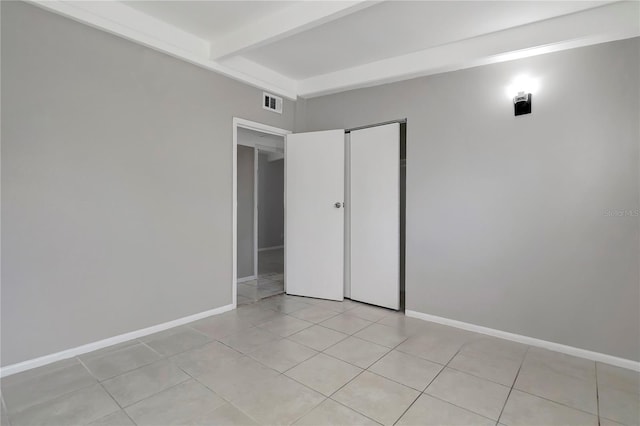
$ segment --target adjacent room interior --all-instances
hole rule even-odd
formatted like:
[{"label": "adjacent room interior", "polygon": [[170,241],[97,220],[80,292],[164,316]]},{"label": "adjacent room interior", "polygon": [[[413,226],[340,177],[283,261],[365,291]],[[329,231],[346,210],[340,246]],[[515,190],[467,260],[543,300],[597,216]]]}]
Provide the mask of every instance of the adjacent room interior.
[{"label": "adjacent room interior", "polygon": [[636,1],[115,1],[63,1],[0,1],[1,156],[0,421],[2,425],[547,425],[640,425],[640,2]]},{"label": "adjacent room interior", "polygon": [[248,304],[284,292],[284,137],[240,127],[237,128],[237,216],[237,305]]}]

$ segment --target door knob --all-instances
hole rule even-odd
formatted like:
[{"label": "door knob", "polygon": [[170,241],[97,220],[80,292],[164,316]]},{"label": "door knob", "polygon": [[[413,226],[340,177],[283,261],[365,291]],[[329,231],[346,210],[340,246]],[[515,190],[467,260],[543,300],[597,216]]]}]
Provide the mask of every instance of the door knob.
[{"label": "door knob", "polygon": [[342,204],[341,202],[337,202],[334,204],[335,208],[339,208],[343,205]]}]

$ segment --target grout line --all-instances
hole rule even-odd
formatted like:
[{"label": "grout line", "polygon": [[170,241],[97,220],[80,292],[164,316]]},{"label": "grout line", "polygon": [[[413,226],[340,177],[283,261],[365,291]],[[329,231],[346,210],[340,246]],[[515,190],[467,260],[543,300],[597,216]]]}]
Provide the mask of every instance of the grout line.
[{"label": "grout line", "polygon": [[79,364],[81,364],[84,368],[96,381],[96,382],[100,383],[100,380],[94,374],[79,357],[75,357]]},{"label": "grout line", "polygon": [[162,358],[159,359],[162,359],[166,357],[160,353],[150,346],[145,342],[141,341],[138,342],[150,350],[155,354],[156,354]]},{"label": "grout line", "polygon": [[[113,396],[104,386],[102,383],[99,383],[99,384],[107,395],[113,400],[120,409],[124,411],[124,408]],[[112,414],[111,412],[110,414]]]},{"label": "grout line", "polygon": [[[119,408],[120,409],[118,410],[123,412],[126,417],[129,418],[134,425],[138,425],[137,424],[129,415],[124,409],[122,406],[104,386],[101,382],[99,384],[107,395],[114,401]],[[114,411],[114,412],[108,414],[100,418],[101,419],[108,416],[112,415],[118,412],[119,411]]]},{"label": "grout line", "polygon": [[517,390],[517,391],[549,402],[577,411],[596,417],[597,417],[597,415],[591,412],[586,411],[582,409],[577,408],[573,406],[570,406],[558,401],[552,400],[548,398],[525,391],[521,389],[515,388],[513,389]]},{"label": "grout line", "polygon": [[138,425],[137,424],[129,414],[129,413],[125,411],[127,410],[122,409],[122,411],[125,415],[125,417],[126,415],[128,419],[129,418],[134,425]]},{"label": "grout line", "polygon": [[507,398],[506,398],[497,420],[498,424],[499,423],[505,409],[508,401],[514,388],[516,382],[521,370],[526,358],[528,352],[530,347],[528,345],[527,348],[522,359],[519,367],[508,393]]},{"label": "grout line", "polygon": [[424,396],[435,399],[444,403],[448,404],[465,411],[476,416],[478,416],[486,419],[496,423],[496,424],[500,423],[497,420],[490,418],[485,415],[477,413],[478,412],[473,411],[466,407],[461,406],[441,398],[437,396],[426,393],[423,393]]},{"label": "grout line", "polygon": [[381,425],[383,424],[362,413],[360,413],[354,409],[344,404],[339,401],[329,398],[327,398],[327,399],[340,405],[363,416],[377,424]]},{"label": "grout line", "polygon": [[[414,404],[421,395],[425,394],[426,389],[432,384],[447,367],[451,360],[456,357],[464,345],[464,342],[453,356],[449,360],[431,380],[425,387],[420,394],[401,415],[394,423],[395,425],[399,421]],[[426,395],[431,396],[430,393]],[[466,410],[469,411],[471,410]]]},{"label": "grout line", "polygon": [[598,368],[597,364],[599,363],[595,362],[595,372],[596,392],[596,409],[598,422],[598,426],[600,426],[601,422],[600,413],[599,389],[598,382],[598,373],[597,375]]},{"label": "grout line", "polygon": [[[2,409],[6,419],[7,425],[7,426],[11,426],[11,422],[6,404],[4,400],[4,393],[3,395],[0,391],[0,402],[2,406]],[[1,423],[1,419],[0,421]]]},{"label": "grout line", "polygon": [[[469,375],[482,380],[505,387],[510,388],[514,386],[512,385],[507,385],[503,383],[498,382],[476,374],[454,367],[448,366],[448,368],[464,374]],[[516,376],[517,378],[517,374],[516,372]],[[433,362],[435,361],[430,361]]]},{"label": "grout line", "polygon": [[[369,369],[383,358],[385,357],[408,339],[404,339],[404,340],[396,345],[391,349],[384,347],[390,350],[386,352],[377,359],[367,367],[365,368],[358,374],[330,395],[329,398],[335,401],[332,397],[346,386],[351,383],[364,373],[365,371],[387,380],[389,380],[393,382],[406,387],[417,392],[418,392],[418,396],[412,402],[409,407],[418,399],[421,394],[420,391],[418,391],[405,385],[395,381],[396,380],[389,379],[374,372],[369,370]],[[349,408],[368,418],[365,414],[358,411],[354,408],[348,407]],[[348,362],[349,361],[339,360],[345,362],[351,365],[355,365]],[[325,353],[325,355],[329,356],[336,359],[339,359],[330,355]],[[404,411],[398,419],[398,420],[404,415]],[[355,366],[358,368],[362,368],[363,367]]]}]

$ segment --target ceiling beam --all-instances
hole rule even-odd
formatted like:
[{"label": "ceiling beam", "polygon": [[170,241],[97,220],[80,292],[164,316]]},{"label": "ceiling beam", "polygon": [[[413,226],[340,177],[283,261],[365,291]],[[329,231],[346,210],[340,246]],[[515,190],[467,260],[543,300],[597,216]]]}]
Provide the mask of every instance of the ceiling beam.
[{"label": "ceiling beam", "polygon": [[640,36],[640,22],[637,18],[640,12],[640,2],[617,2],[608,5],[512,28],[411,53],[308,78],[298,81],[297,88],[298,95],[305,98],[316,97],[353,89],[377,85],[446,72],[518,59],[553,52]]},{"label": "ceiling beam", "polygon": [[239,54],[249,49],[259,47],[285,38],[348,15],[379,3],[381,1],[365,0],[357,0],[355,1],[307,1],[297,2],[286,8],[246,24],[234,31],[211,42],[210,59],[218,60]]}]

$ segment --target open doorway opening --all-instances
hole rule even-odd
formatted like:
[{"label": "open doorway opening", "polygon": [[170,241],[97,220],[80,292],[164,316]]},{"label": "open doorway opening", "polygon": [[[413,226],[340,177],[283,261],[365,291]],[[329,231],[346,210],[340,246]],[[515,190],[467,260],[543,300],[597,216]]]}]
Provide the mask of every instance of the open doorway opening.
[{"label": "open doorway opening", "polygon": [[236,305],[249,304],[267,297],[283,293],[285,289],[284,284],[284,135],[249,127],[237,126],[236,131],[237,150],[236,161],[237,202],[236,215],[236,273],[237,277],[236,290]]}]

